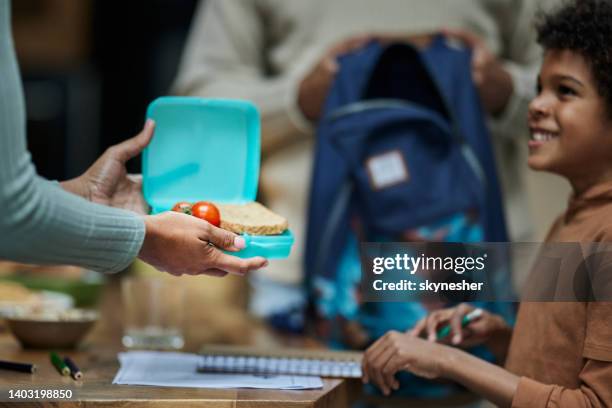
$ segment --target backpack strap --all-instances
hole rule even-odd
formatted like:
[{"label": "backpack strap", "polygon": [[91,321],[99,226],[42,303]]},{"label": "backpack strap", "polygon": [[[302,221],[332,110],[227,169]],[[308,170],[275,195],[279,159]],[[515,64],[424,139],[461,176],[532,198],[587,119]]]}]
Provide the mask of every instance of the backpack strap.
[{"label": "backpack strap", "polygon": [[325,267],[325,263],[328,258],[330,253],[334,247],[335,236],[339,229],[341,223],[346,220],[347,213],[350,203],[350,199],[352,195],[354,187],[353,181],[348,179],[341,187],[331,210],[321,237],[316,254],[316,259],[314,267],[315,274],[320,275],[328,275],[324,273]]}]

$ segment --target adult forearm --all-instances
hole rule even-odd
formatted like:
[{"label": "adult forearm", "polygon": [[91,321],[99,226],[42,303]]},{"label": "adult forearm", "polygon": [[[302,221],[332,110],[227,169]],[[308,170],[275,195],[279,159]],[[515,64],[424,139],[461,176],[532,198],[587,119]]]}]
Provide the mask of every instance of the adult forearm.
[{"label": "adult forearm", "polygon": [[77,196],[67,193],[57,186],[36,176],[28,176],[26,182],[18,188],[11,188],[18,183],[7,183],[0,193],[0,205],[6,212],[0,221],[0,258],[29,263],[52,264],[72,264],[104,272],[115,272],[125,268],[137,255],[144,237],[144,223],[140,217],[130,212],[90,203]]},{"label": "adult forearm", "polygon": [[447,350],[448,355],[443,365],[444,377],[461,384],[473,392],[502,407],[510,407],[519,382],[519,377],[513,374],[499,366],[490,363],[465,352],[459,349],[449,347]]}]

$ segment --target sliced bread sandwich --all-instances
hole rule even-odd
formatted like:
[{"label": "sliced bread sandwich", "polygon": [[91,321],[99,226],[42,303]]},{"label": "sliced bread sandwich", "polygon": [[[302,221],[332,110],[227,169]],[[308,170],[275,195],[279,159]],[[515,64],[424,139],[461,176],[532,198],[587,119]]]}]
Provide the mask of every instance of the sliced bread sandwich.
[{"label": "sliced bread sandwich", "polygon": [[273,212],[257,202],[253,202],[245,204],[227,204],[215,203],[220,212],[221,223],[220,227],[238,234],[245,233],[252,235],[277,235],[283,233],[288,227],[288,221],[283,217]]}]

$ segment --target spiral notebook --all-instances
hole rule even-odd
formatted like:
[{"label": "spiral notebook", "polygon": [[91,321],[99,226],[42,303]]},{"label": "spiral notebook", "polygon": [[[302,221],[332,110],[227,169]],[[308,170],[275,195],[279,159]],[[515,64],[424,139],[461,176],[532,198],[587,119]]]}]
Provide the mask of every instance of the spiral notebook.
[{"label": "spiral notebook", "polygon": [[260,374],[277,374],[347,378],[360,378],[362,353],[356,352],[330,351],[321,351],[297,349],[262,349],[226,346],[204,346],[200,351],[201,358],[196,371],[204,373],[237,373]]}]

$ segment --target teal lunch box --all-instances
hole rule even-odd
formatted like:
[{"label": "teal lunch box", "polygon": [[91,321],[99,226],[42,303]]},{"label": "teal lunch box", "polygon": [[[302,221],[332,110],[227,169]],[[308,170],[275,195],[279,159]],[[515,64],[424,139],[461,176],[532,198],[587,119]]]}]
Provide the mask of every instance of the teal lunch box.
[{"label": "teal lunch box", "polygon": [[[162,97],[153,101],[148,107],[147,116],[155,121],[156,125],[153,139],[144,151],[142,159],[143,193],[153,213],[168,211],[179,201],[209,201],[223,203],[247,203],[255,200],[258,184],[260,157],[260,124],[258,111],[252,103],[240,100],[212,99],[189,97]],[[294,239],[291,231],[287,230],[283,234],[266,236],[243,235],[248,246],[243,250],[234,254],[243,258],[261,256],[271,259],[288,258]]]}]

